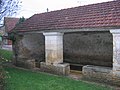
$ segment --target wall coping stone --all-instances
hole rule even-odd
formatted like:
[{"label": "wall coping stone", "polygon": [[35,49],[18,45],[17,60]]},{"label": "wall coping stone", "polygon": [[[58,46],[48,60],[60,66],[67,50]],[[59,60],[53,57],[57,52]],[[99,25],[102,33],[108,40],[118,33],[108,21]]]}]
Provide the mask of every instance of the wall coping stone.
[{"label": "wall coping stone", "polygon": [[110,33],[115,34],[120,34],[120,29],[112,29],[111,28]]},{"label": "wall coping stone", "polygon": [[61,36],[65,33],[57,32],[44,32],[43,35],[46,36]]},{"label": "wall coping stone", "polygon": [[88,69],[89,69],[96,72],[109,73],[112,71],[112,67],[107,67],[99,66],[89,65],[85,65],[87,66],[83,66],[83,70]]}]

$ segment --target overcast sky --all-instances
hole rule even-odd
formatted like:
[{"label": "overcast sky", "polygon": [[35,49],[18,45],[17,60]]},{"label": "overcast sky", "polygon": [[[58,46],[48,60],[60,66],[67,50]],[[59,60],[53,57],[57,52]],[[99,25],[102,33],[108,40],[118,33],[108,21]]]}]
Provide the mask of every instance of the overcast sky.
[{"label": "overcast sky", "polygon": [[22,17],[23,15],[26,19],[27,18],[35,14],[45,12],[46,12],[48,7],[49,11],[58,10],[66,8],[69,8],[79,6],[91,4],[96,3],[104,2],[109,1],[114,1],[112,0],[22,0],[22,6],[21,11],[17,17]]}]

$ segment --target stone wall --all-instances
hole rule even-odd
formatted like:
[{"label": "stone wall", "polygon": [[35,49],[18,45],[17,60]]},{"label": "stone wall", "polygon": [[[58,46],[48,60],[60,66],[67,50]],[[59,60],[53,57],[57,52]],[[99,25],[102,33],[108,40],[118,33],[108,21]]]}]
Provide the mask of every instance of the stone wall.
[{"label": "stone wall", "polygon": [[75,33],[65,33],[64,36],[64,61],[72,63],[75,63],[85,65],[91,65],[108,66],[112,66],[112,59],[113,45],[112,34],[109,33],[111,32],[77,32]]},{"label": "stone wall", "polygon": [[40,71],[49,73],[58,75],[62,75],[66,76],[69,75],[70,71],[70,65],[67,63],[62,63],[54,65],[48,65],[44,62],[41,62]]},{"label": "stone wall", "polygon": [[[45,60],[45,51],[44,53],[45,45],[44,38],[43,34],[39,34],[41,33],[37,34],[36,33],[34,34],[27,34],[20,36],[22,35],[18,35],[17,38],[16,42],[14,46],[14,52],[16,53],[15,55],[17,56],[14,56],[18,58],[16,58],[17,60],[17,62],[16,62],[18,66],[28,66],[24,63],[30,62],[30,59],[32,63],[33,62],[33,58],[36,62],[40,62]],[[31,65],[30,66],[31,68]]]},{"label": "stone wall", "polygon": [[[111,36],[110,32],[77,32],[75,33],[65,33],[64,36],[64,43],[63,41],[64,47],[63,45],[64,49],[64,62],[79,64],[86,65],[91,65],[108,66],[112,66],[112,59],[113,45],[112,34]],[[25,62],[25,60],[31,60],[35,59],[37,61],[44,61],[45,59],[45,38],[42,33],[40,34],[41,33],[36,34],[38,33],[34,34],[26,34],[22,36],[17,37],[16,48],[18,49],[16,50],[17,54],[16,55],[18,60],[17,63],[20,59],[21,62]]]},{"label": "stone wall", "polygon": [[120,77],[116,77],[113,75],[113,71],[111,67],[105,67],[97,66],[89,65],[85,65],[87,66],[83,66],[83,71],[82,69],[83,77],[82,79],[90,81],[93,81],[103,83],[107,83],[108,84],[120,86]]}]

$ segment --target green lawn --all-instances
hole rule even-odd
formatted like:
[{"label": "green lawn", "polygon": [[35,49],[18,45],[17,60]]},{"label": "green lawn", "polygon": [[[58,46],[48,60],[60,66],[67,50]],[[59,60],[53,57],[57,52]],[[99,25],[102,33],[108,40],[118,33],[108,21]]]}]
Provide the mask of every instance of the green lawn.
[{"label": "green lawn", "polygon": [[2,57],[2,59],[7,61],[11,61],[13,57],[13,55],[12,51],[11,51],[0,49],[0,60]]},{"label": "green lawn", "polygon": [[86,83],[82,81],[78,81],[70,79],[66,77],[63,77],[51,75],[44,73],[38,73],[25,70],[22,70],[14,68],[6,68],[4,69],[8,72],[7,75],[8,78],[6,79],[7,85],[7,86],[6,90],[111,90],[110,88],[101,86],[96,84],[94,84]]},{"label": "green lawn", "polygon": [[4,70],[2,66],[3,63],[1,62],[6,62],[7,60],[7,62],[12,60],[12,54],[13,56],[12,51],[9,51],[0,49],[0,90],[2,85],[3,87],[5,83],[4,84],[4,79],[5,75]]}]

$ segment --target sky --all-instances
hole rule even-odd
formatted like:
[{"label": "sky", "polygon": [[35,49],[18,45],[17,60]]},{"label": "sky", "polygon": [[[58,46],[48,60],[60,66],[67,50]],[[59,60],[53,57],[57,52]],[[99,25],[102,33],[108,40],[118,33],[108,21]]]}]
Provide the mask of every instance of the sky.
[{"label": "sky", "polygon": [[20,17],[25,16],[23,17],[28,18],[35,14],[42,13],[47,11],[47,7],[49,10],[50,11],[58,10],[62,9],[74,7],[79,6],[91,4],[95,3],[99,3],[109,1],[114,1],[112,0],[22,0],[22,6],[20,12],[16,17]]}]

